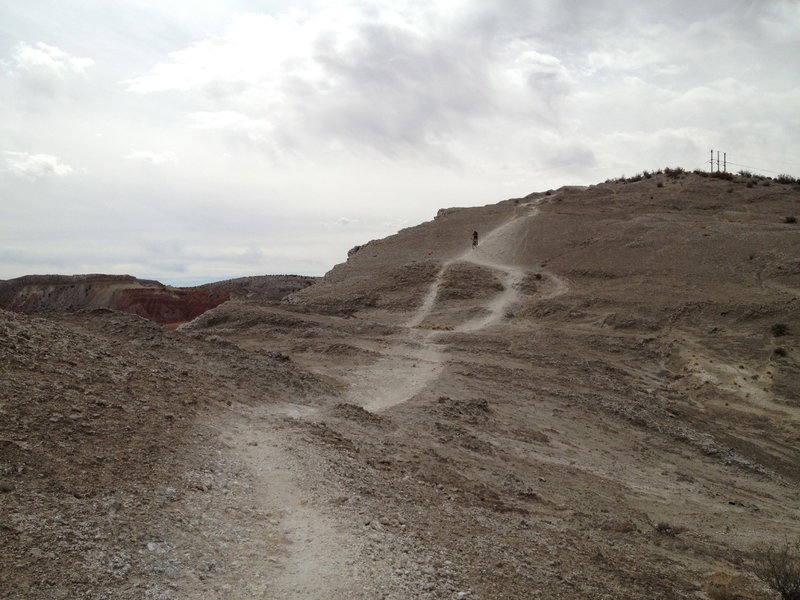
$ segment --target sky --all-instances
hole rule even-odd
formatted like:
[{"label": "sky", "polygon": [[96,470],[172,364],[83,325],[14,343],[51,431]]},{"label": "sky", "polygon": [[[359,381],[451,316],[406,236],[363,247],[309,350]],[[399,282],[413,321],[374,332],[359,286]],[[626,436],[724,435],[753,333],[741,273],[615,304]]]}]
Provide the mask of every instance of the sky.
[{"label": "sky", "polygon": [[707,169],[711,149],[727,153],[730,169],[800,176],[800,0],[328,0],[291,2],[279,0],[0,0],[0,280],[36,273],[123,273],[180,286],[243,276],[286,273],[320,275],[345,259],[349,248],[434,218],[439,207],[485,205],[565,185],[586,185],[667,166]]}]

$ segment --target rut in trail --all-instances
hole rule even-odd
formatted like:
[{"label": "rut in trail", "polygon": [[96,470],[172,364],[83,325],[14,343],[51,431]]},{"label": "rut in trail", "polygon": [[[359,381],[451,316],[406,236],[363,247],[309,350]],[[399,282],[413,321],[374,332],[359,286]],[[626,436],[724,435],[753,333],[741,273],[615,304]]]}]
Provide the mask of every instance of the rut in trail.
[{"label": "rut in trail", "polygon": [[395,343],[387,352],[387,356],[361,370],[354,371],[346,401],[361,406],[372,412],[379,412],[404,402],[416,395],[437,379],[444,365],[442,346],[432,339],[433,332],[425,332],[418,330],[408,330],[407,339]]}]

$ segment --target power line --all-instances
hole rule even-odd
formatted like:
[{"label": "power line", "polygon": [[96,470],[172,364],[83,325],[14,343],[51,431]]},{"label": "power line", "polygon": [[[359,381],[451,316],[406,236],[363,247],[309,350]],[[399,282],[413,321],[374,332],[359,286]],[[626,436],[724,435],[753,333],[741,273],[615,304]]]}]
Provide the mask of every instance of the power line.
[{"label": "power line", "polygon": [[[727,153],[724,153],[724,162],[721,170],[720,167],[720,151],[716,150],[716,160],[714,157],[714,150],[711,149],[710,160],[705,162],[710,163],[710,171],[714,172],[714,164],[716,161],[716,172],[720,171],[727,172],[727,165],[734,166],[755,171],[780,175],[785,174],[785,171],[777,171],[769,169],[736,163],[727,160]],[[784,161],[775,161],[779,163]]]},{"label": "power line", "polygon": [[739,164],[728,161],[728,164],[731,165],[763,172],[778,174],[783,174],[783,172],[766,169],[762,168]]},{"label": "power line", "polygon": [[[800,162],[796,161],[787,161],[781,160],[765,157],[760,157],[766,160],[771,163],[780,163],[800,169]],[[750,157],[741,157],[742,160],[750,160]]]}]

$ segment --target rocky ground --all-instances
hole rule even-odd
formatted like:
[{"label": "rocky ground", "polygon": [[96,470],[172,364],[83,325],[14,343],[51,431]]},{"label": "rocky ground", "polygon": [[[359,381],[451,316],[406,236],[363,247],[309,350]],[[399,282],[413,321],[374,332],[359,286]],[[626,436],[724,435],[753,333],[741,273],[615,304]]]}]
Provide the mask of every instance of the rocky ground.
[{"label": "rocky ground", "polygon": [[[800,212],[798,186],[751,178],[719,179],[678,172],[584,188],[566,188],[479,208],[442,210],[435,220],[361,247],[320,282],[279,303],[228,301],[172,332],[122,312],[94,311],[36,317],[0,311],[0,528],[0,589],[9,598],[472,598],[712,598],[768,599],[776,597],[752,574],[758,547],[800,536],[800,428],[798,333],[800,329],[800,229],[788,218]],[[478,249],[469,247],[474,228],[481,234]]]}]

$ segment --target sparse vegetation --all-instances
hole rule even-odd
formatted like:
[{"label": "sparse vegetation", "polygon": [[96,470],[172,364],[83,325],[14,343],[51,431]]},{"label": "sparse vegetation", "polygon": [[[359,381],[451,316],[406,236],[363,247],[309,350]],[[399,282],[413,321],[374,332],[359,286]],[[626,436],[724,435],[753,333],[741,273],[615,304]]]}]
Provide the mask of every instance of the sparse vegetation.
[{"label": "sparse vegetation", "polygon": [[749,171],[745,170],[742,170],[738,171],[738,175],[739,175],[746,178],[750,178],[752,177],[752,173]]},{"label": "sparse vegetation", "polygon": [[776,347],[773,351],[773,355],[780,357],[786,357],[788,353],[786,349],[782,347]]},{"label": "sparse vegetation", "polygon": [[[604,183],[608,184],[613,183],[632,183],[647,179],[651,179],[655,176],[664,175],[672,179],[679,179],[689,173],[684,167],[665,167],[667,168],[651,171],[645,170],[632,176],[628,177],[624,174],[617,177],[606,179]],[[736,179],[734,174],[729,172],[711,172],[701,169],[695,169],[690,172],[697,176],[706,178],[710,177],[722,179],[731,181]],[[750,172],[740,172],[740,174],[745,173],[744,177],[751,177]],[[763,179],[765,177],[754,175],[753,178]],[[663,187],[663,185],[658,185],[658,187]]]},{"label": "sparse vegetation", "polygon": [[655,530],[659,533],[670,537],[674,537],[678,532],[675,527],[666,522],[660,522],[654,525]]},{"label": "sparse vegetation", "polygon": [[775,179],[778,183],[787,184],[791,184],[798,183],[799,180],[792,176],[787,174],[780,174]]},{"label": "sparse vegetation", "polygon": [[784,219],[784,223],[789,224],[793,224],[797,223],[797,218],[794,216],[786,216]]},{"label": "sparse vegetation", "polygon": [[776,337],[781,337],[789,334],[789,329],[787,325],[783,323],[776,323],[772,325],[771,330],[772,335]]},{"label": "sparse vegetation", "polygon": [[684,175],[687,172],[682,167],[678,167],[672,168],[667,167],[664,170],[665,175],[670,178],[677,179]]},{"label": "sparse vegetation", "polygon": [[732,173],[724,171],[717,171],[710,174],[710,177],[715,178],[726,180],[733,180],[734,176]]},{"label": "sparse vegetation", "polygon": [[716,572],[706,583],[705,588],[706,593],[711,600],[734,600],[741,599],[740,590],[741,577],[734,576],[724,571]]},{"label": "sparse vegetation", "polygon": [[417,326],[419,329],[423,329],[437,331],[451,331],[455,328],[451,325],[447,325],[438,323],[423,323]]},{"label": "sparse vegetation", "polygon": [[781,600],[800,600],[800,539],[794,543],[786,542],[779,546],[771,546],[760,549],[755,569],[756,575],[764,581],[767,585],[780,594]]}]

